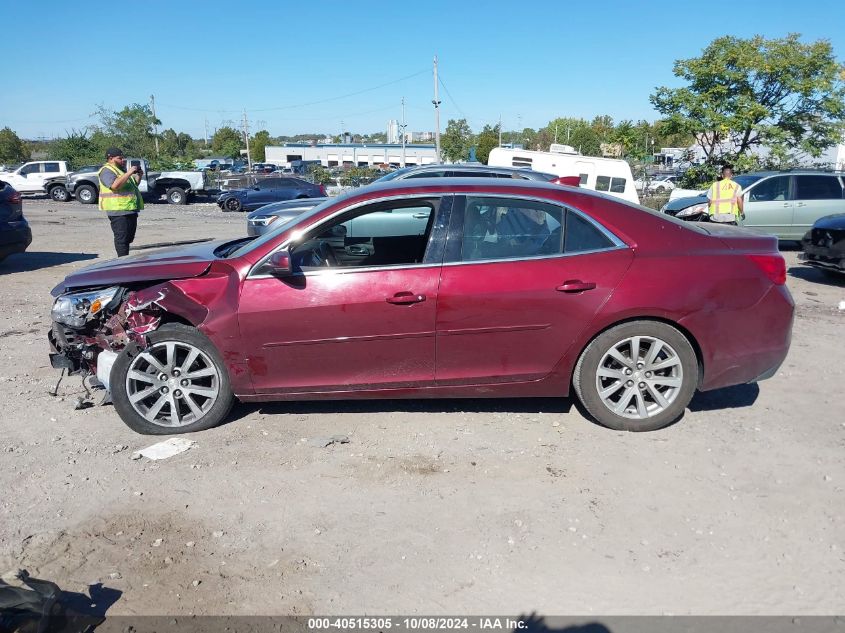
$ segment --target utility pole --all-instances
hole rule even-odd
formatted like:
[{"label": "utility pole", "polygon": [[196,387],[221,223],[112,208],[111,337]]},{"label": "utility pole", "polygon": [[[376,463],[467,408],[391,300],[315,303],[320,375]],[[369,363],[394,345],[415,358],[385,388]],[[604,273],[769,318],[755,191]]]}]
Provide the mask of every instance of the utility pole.
[{"label": "utility pole", "polygon": [[401,102],[402,106],[402,123],[400,126],[402,147],[401,166],[403,169],[406,165],[406,143],[405,130],[407,126],[405,120],[405,106],[404,95]]},{"label": "utility pole", "polygon": [[555,126],[555,130],[554,143],[557,144],[558,134],[558,125],[556,122]]},{"label": "utility pole", "polygon": [[252,162],[250,153],[249,142],[249,129],[247,115],[246,111],[244,108],[243,117],[243,129],[245,138],[247,154],[248,163],[248,167],[250,172],[252,171]]},{"label": "utility pole", "polygon": [[205,146],[207,150],[208,144],[208,135],[209,137],[208,130],[208,121],[206,116],[204,121],[205,125]]},{"label": "utility pole", "polygon": [[438,84],[438,64],[437,57],[435,54],[434,59],[433,73],[434,83],[434,98],[432,102],[435,109],[435,136],[436,154],[437,162],[441,163],[440,142],[440,114],[439,107],[441,103],[439,99]]},{"label": "utility pole", "polygon": [[[157,124],[155,122],[153,123],[154,131],[154,137],[156,156],[160,155],[159,154],[159,144],[157,128]],[[150,95],[151,105],[151,109],[152,115],[154,120],[156,120],[155,104],[155,99],[154,95]]]},{"label": "utility pole", "polygon": [[502,145],[502,132],[501,113],[499,118],[498,125],[498,146],[501,147]]}]

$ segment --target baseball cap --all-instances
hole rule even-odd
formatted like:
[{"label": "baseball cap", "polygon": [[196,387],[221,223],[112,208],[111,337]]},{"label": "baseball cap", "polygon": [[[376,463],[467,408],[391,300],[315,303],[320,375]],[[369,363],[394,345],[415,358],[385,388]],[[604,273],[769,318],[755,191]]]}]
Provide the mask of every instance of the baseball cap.
[{"label": "baseball cap", "polygon": [[122,149],[115,147],[111,147],[106,150],[106,159],[119,156],[121,157],[125,155]]}]

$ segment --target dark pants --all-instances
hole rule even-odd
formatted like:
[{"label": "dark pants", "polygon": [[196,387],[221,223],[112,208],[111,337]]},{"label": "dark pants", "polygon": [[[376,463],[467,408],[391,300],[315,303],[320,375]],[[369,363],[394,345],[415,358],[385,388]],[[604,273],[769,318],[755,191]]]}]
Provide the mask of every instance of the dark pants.
[{"label": "dark pants", "polygon": [[129,246],[134,240],[136,234],[138,214],[135,213],[120,215],[109,215],[112,230],[114,237],[114,245],[118,257],[129,255]]}]

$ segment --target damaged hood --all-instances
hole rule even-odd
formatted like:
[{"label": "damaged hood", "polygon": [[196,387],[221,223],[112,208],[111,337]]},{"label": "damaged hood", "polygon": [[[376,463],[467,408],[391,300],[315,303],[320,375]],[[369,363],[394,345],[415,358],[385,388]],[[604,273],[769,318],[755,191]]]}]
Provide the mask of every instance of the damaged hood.
[{"label": "damaged hood", "polygon": [[233,240],[218,240],[196,244],[176,246],[101,262],[81,269],[69,275],[50,292],[54,297],[73,289],[101,286],[119,285],[145,281],[162,281],[195,277],[203,275],[217,258],[214,254],[215,249]]}]

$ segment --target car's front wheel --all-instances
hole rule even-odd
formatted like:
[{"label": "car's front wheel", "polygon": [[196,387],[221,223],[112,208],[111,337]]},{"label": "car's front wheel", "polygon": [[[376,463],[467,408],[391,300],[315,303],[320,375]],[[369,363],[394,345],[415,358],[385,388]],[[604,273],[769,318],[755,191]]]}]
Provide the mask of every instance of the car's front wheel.
[{"label": "car's front wheel", "polygon": [[695,352],[687,338],[675,328],[667,324],[653,321],[633,321],[610,328],[594,339],[581,354],[573,374],[573,386],[584,408],[600,424],[616,430],[643,431],[657,430],[673,423],[682,416],[698,385],[699,369]]},{"label": "car's front wheel", "polygon": [[217,426],[225,419],[234,401],[226,368],[218,351],[204,335],[194,328],[181,324],[166,324],[149,336],[150,345],[144,350],[126,350],[116,358],[110,377],[112,398],[115,408],[123,421],[138,433],[156,435],[194,432]]}]

